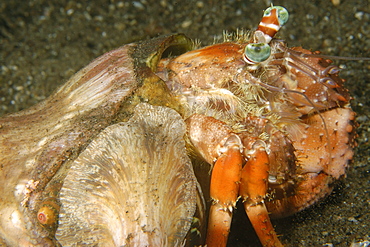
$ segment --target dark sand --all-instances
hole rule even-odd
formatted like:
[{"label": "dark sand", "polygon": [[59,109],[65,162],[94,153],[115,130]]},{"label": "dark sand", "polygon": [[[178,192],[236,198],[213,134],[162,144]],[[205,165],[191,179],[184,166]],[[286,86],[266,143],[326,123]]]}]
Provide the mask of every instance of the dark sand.
[{"label": "dark sand", "polygon": [[[203,44],[211,44],[215,38],[221,38],[223,30],[233,31],[239,28],[251,29],[256,27],[265,8],[270,5],[270,1],[241,1],[237,0],[219,1],[210,0],[188,1],[145,0],[139,1],[80,1],[31,0],[27,1],[2,0],[0,6],[0,115],[26,108],[42,100],[77,71],[101,54],[123,44],[164,34],[179,32],[186,33],[189,37],[201,40]],[[370,142],[370,61],[335,61],[345,69],[340,73],[347,81],[346,85],[353,97],[352,106],[357,113],[357,120],[360,126],[358,130],[359,137],[356,157],[347,174],[347,178],[339,182],[333,194],[319,204],[292,217],[282,220],[274,221],[283,243],[289,246],[349,246],[353,241],[370,240]],[[290,20],[279,34],[280,38],[286,40],[290,46],[302,46],[309,49],[321,50],[324,54],[342,56],[370,56],[370,5],[368,0],[343,0],[337,7],[329,0],[313,1],[274,1],[274,5],[282,5],[290,11]],[[249,225],[242,220],[235,220],[232,230],[241,229],[242,233],[234,235],[229,246],[258,246],[258,241]],[[244,235],[247,231],[252,232],[251,237]],[[245,238],[253,238],[249,244]]]}]

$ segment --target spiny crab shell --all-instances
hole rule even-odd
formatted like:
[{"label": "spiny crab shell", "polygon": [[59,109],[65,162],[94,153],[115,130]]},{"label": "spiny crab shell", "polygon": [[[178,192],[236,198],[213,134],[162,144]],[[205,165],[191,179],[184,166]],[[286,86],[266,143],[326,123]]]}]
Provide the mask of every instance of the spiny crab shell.
[{"label": "spiny crab shell", "polygon": [[[0,237],[0,244],[11,246],[107,245],[124,246],[153,246],[182,244],[191,227],[194,214],[204,223],[204,204],[201,191],[192,169],[190,157],[193,163],[205,161],[212,165],[219,155],[218,148],[228,134],[235,133],[242,141],[245,157],[251,144],[259,140],[268,150],[270,161],[268,198],[264,201],[274,217],[286,216],[307,207],[330,192],[334,181],[343,175],[346,167],[353,155],[354,137],[354,114],[349,107],[349,96],[336,72],[325,71],[331,63],[319,57],[297,57],[297,54],[313,54],[301,48],[288,49],[281,41],[272,41],[274,55],[260,69],[250,71],[241,57],[247,39],[240,36],[235,40],[193,51],[194,42],[181,33],[147,41],[125,45],[98,58],[75,75],[45,101],[27,110],[0,118]],[[317,81],[299,68],[303,64],[322,72],[331,84]],[[287,54],[295,57],[286,60]]]}]

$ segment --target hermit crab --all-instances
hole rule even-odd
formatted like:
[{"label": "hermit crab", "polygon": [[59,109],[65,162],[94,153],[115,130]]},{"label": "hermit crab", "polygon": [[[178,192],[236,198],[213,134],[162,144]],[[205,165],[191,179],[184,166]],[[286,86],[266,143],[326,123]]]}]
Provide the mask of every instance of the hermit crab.
[{"label": "hermit crab", "polygon": [[[202,48],[181,33],[126,45],[101,56],[80,71],[46,100],[27,110],[0,118],[0,244],[11,246],[192,246],[197,245],[226,246],[233,212],[238,200],[242,200],[246,212],[263,246],[282,246],[269,218],[288,216],[311,205],[331,192],[333,182],[345,174],[345,170],[353,156],[355,132],[355,115],[349,105],[350,96],[338,74],[340,69],[324,56],[298,47],[290,48],[281,40],[275,39],[274,35],[288,21],[288,12],[284,7],[272,6],[266,10],[256,31],[224,35],[224,42]],[[195,174],[193,168],[200,164],[209,168],[205,174]],[[211,175],[207,186],[208,170]]]}]

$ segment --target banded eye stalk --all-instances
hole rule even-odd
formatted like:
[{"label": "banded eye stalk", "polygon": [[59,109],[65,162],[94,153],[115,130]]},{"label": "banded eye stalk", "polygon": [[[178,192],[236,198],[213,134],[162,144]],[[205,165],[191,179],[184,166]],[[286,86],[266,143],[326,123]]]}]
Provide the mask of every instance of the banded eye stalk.
[{"label": "banded eye stalk", "polygon": [[260,63],[267,60],[271,54],[271,48],[269,45],[269,43],[282,26],[288,21],[289,15],[288,11],[284,7],[278,6],[273,6],[266,9],[263,16],[261,21],[258,26],[258,27],[253,36],[253,41],[247,45],[246,45],[243,56],[245,62],[252,65]]},{"label": "banded eye stalk", "polygon": [[257,29],[255,35],[254,35],[257,42],[262,42],[269,43],[277,32],[278,32],[283,25],[288,21],[289,15],[288,11],[283,7],[279,6],[274,6],[267,8],[264,12],[264,14],[260,23],[259,24]]}]

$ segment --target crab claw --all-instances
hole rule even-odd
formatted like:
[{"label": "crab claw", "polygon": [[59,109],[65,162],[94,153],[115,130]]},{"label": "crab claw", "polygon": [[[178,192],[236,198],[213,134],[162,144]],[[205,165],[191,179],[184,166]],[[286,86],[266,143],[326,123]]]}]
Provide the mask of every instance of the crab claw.
[{"label": "crab claw", "polygon": [[267,193],[268,185],[269,160],[268,155],[264,147],[264,143],[258,141],[253,144],[251,149],[247,154],[248,159],[242,170],[239,194],[242,196],[245,210],[263,246],[273,247],[278,247],[283,246],[280,242],[270,220],[268,212],[264,202],[264,199]]},{"label": "crab claw", "polygon": [[235,135],[231,135],[226,142],[225,152],[221,154],[215,163],[212,172],[211,179],[210,194],[213,201],[210,210],[210,214],[208,226],[207,238],[206,242],[208,247],[215,246],[226,246],[232,217],[232,212],[238,198],[240,179],[243,161],[243,158],[240,151],[240,139]]}]

